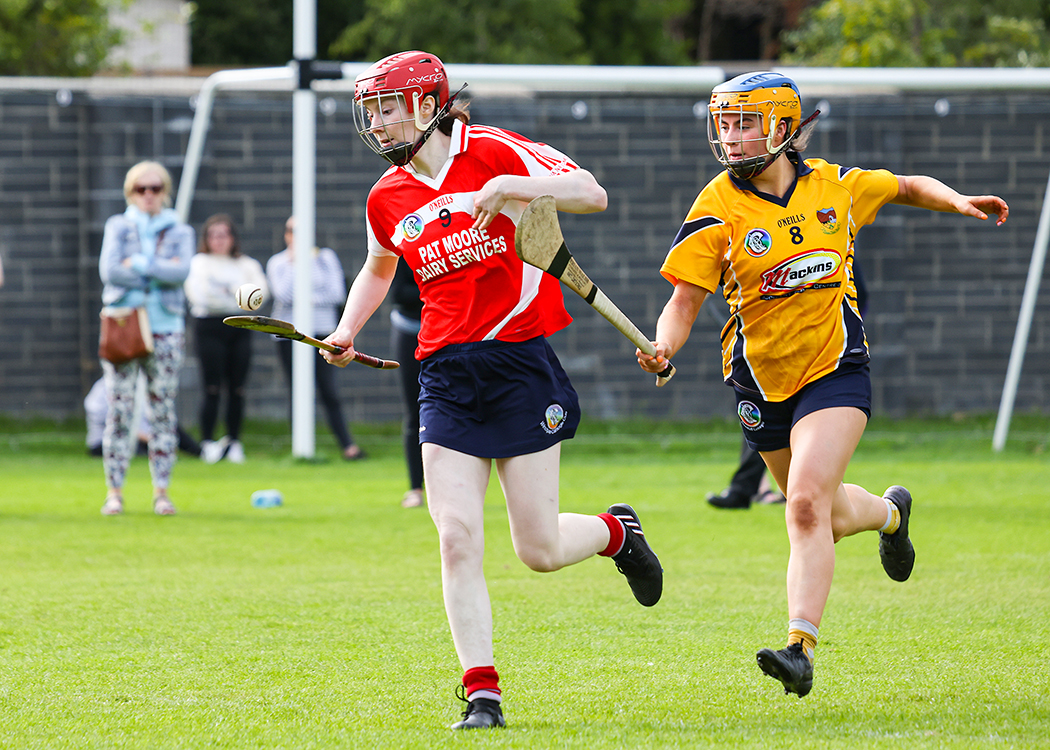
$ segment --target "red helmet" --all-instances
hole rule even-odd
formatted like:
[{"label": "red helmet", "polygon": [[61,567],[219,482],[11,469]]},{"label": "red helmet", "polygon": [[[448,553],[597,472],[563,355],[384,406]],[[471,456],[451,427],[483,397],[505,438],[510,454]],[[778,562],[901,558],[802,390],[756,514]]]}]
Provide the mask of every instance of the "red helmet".
[{"label": "red helmet", "polygon": [[[432,126],[445,114],[444,110],[450,105],[448,78],[442,63],[435,55],[420,51],[408,51],[395,54],[376,62],[358,76],[355,82],[355,119],[359,134],[372,149],[395,165],[401,166],[407,163],[433,131]],[[370,101],[377,103],[388,98],[396,99],[409,115],[408,119],[383,122],[387,126],[411,122],[424,134],[412,144],[402,142],[384,147],[374,132],[371,117],[363,105]],[[429,95],[435,98],[435,118],[429,123],[421,123],[418,111],[419,104]]]}]

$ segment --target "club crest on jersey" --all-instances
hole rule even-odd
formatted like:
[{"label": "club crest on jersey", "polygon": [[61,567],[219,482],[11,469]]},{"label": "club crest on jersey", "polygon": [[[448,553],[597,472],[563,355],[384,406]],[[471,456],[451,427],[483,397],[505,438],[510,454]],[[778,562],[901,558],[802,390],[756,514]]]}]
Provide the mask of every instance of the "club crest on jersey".
[{"label": "club crest on jersey", "polygon": [[406,216],[401,222],[401,231],[406,240],[412,241],[419,237],[423,232],[425,225],[423,218],[419,214],[413,213]]},{"label": "club crest on jersey", "polygon": [[826,234],[834,234],[840,229],[835,208],[833,206],[825,209],[818,209],[816,214],[822,230]]},{"label": "club crest on jersey", "polygon": [[749,401],[741,401],[738,405],[738,415],[743,426],[749,430],[758,430],[762,425],[762,415],[757,405]]},{"label": "club crest on jersey", "polygon": [[770,251],[772,244],[772,239],[769,233],[765,229],[757,228],[747,232],[744,239],[744,249],[752,257],[761,257]]},{"label": "club crest on jersey", "polygon": [[565,424],[566,414],[563,408],[558,404],[552,404],[545,410],[545,419],[541,423],[541,427],[549,434],[553,434],[560,430]]},{"label": "club crest on jersey", "polygon": [[838,253],[830,250],[817,250],[802,253],[786,260],[761,274],[762,282],[759,293],[765,294],[776,292],[794,292],[813,287],[822,288],[821,283],[835,275],[842,263]]}]

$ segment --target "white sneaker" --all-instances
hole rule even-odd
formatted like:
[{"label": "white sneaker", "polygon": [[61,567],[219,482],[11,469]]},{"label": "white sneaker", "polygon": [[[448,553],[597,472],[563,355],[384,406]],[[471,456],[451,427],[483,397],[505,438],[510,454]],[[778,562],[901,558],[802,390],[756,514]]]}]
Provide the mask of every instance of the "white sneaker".
[{"label": "white sneaker", "polygon": [[201,456],[202,460],[209,464],[214,464],[221,460],[228,450],[230,443],[230,437],[224,436],[217,441],[210,441],[206,440],[201,442]]},{"label": "white sneaker", "polygon": [[412,489],[405,493],[401,502],[401,506],[405,508],[412,508],[424,505],[424,497],[422,489]]},{"label": "white sneaker", "polygon": [[241,464],[245,462],[245,455],[242,443],[238,440],[232,440],[230,443],[225,455],[225,459],[232,463]]},{"label": "white sneaker", "polygon": [[108,495],[101,509],[101,513],[108,516],[119,515],[123,513],[123,504],[122,497],[118,495]]},{"label": "white sneaker", "polygon": [[176,514],[176,510],[171,500],[167,495],[155,497],[153,501],[153,508],[155,514],[164,516]]}]

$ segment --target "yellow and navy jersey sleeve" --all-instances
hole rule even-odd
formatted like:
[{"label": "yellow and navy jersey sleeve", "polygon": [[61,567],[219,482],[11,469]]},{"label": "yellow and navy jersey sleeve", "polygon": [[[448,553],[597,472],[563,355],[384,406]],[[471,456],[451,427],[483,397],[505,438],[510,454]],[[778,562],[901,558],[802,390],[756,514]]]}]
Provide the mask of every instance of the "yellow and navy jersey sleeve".
[{"label": "yellow and navy jersey sleeve", "polygon": [[726,191],[728,173],[721,173],[697,197],[675,239],[661,269],[661,274],[672,284],[683,281],[696,285],[712,293],[717,292],[724,269],[725,255],[728,248],[728,236],[726,218],[731,212],[731,208],[725,205],[725,198],[734,198],[732,194]]},{"label": "yellow and navy jersey sleeve", "polygon": [[698,196],[660,272],[673,283],[684,280],[714,292],[720,283],[731,314],[722,332],[723,375],[728,383],[770,401],[784,401],[808,383],[834,371],[843,362],[867,362],[868,350],[858,309],[852,268],[856,230],[872,221],[880,208],[897,195],[897,179],[890,171],[844,168],[819,160],[794,160],[797,172],[795,183],[783,198],[756,192],[750,184],[720,173]]}]

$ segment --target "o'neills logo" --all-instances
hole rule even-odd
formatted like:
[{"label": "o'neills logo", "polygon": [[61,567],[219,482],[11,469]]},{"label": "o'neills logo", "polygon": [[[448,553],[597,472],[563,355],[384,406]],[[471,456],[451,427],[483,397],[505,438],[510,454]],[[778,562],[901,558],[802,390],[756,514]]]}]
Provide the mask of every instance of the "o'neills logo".
[{"label": "o'neills logo", "polygon": [[558,404],[552,404],[546,409],[544,422],[541,423],[541,427],[549,434],[553,434],[562,428],[565,422],[566,414],[563,408]]},{"label": "o'neills logo", "polygon": [[835,275],[841,263],[840,255],[830,250],[819,250],[803,253],[788,259],[779,265],[763,273],[760,294],[781,291],[795,291],[812,286]]}]

